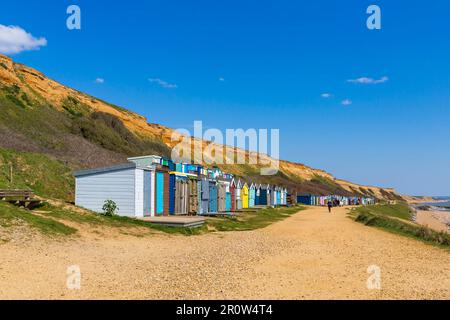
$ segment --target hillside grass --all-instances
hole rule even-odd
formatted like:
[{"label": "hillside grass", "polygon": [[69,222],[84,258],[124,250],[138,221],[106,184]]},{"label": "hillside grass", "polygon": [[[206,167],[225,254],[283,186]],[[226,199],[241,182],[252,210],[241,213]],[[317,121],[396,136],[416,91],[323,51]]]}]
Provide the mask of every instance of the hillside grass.
[{"label": "hillside grass", "polygon": [[207,225],[208,227],[218,231],[245,231],[258,229],[266,227],[271,224],[285,219],[290,216],[307,208],[300,206],[295,206],[293,207],[283,207],[262,209],[254,211],[250,210],[242,212],[238,215],[234,217],[222,217],[224,218],[216,217],[207,219]]},{"label": "hillside grass", "polygon": [[[98,146],[103,149],[127,156],[133,156],[145,154],[160,154],[166,156],[170,155],[170,149],[158,137],[142,137],[129,131],[120,119],[113,115],[102,112],[97,112],[88,105],[82,102],[74,96],[69,96],[61,101],[60,105],[54,105],[45,101],[39,94],[33,91],[27,95],[18,85],[7,86],[0,86],[0,104],[2,108],[0,115],[0,128],[5,128],[16,135],[17,143],[17,149],[26,147],[27,143],[45,154],[53,154],[59,157],[63,157],[72,149],[79,146],[73,145],[72,135],[82,138]],[[80,155],[74,163],[83,163],[85,155]]]},{"label": "hillside grass", "polygon": [[[0,148],[0,189],[32,189],[37,195],[48,198],[56,198],[65,200],[69,200],[73,198],[74,182],[71,169],[58,160],[53,159],[46,155],[27,152],[22,152]],[[11,167],[12,169],[12,182],[11,179]]]},{"label": "hillside grass", "polygon": [[28,210],[22,209],[6,202],[0,201],[0,227],[8,229],[13,227],[25,225],[36,231],[48,236],[67,236],[75,234],[77,230],[64,224],[49,218],[34,214]]},{"label": "hillside grass", "polygon": [[355,208],[350,211],[350,216],[357,222],[384,230],[389,232],[408,237],[433,245],[441,247],[450,250],[450,234],[443,232],[438,232],[426,227],[417,224],[412,221],[413,216],[413,212],[407,204],[402,202],[395,204],[384,204]]}]

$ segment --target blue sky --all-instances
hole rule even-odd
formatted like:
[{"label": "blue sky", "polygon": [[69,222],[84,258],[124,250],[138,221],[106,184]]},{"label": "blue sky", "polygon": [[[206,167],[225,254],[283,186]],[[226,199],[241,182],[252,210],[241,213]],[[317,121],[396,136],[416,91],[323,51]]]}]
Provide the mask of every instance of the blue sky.
[{"label": "blue sky", "polygon": [[[195,120],[202,120],[207,127],[226,128],[279,128],[281,137],[280,157],[329,171],[338,177],[360,183],[393,187],[402,193],[439,195],[450,194],[450,150],[448,141],[450,136],[450,42],[450,2],[444,0],[424,1],[367,1],[357,0],[335,1],[219,1],[108,1],[104,0],[40,1],[18,1],[3,3],[0,12],[0,26],[19,26],[37,38],[44,37],[48,43],[37,51],[26,51],[12,55],[15,60],[36,68],[62,83],[145,115],[149,121],[177,128],[190,128]],[[70,31],[66,28],[66,10],[69,4],[78,4],[82,12],[82,30]],[[382,29],[373,31],[366,29],[366,8],[371,4],[380,5],[382,12]],[[359,84],[346,81],[360,78],[389,79],[376,84]],[[352,105],[341,105],[344,99],[352,100]],[[149,82],[150,78],[160,79],[166,83]],[[330,93],[332,97],[322,98],[322,93]],[[104,83],[95,83],[97,78],[104,79]]]}]

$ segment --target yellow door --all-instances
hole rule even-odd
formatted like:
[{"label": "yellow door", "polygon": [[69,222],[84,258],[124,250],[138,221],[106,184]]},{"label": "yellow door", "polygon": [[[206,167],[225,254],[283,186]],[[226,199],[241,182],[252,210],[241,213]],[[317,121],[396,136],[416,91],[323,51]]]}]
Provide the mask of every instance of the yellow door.
[{"label": "yellow door", "polygon": [[247,185],[246,184],[242,187],[241,191],[242,207],[244,208],[248,208],[249,206],[249,190]]}]

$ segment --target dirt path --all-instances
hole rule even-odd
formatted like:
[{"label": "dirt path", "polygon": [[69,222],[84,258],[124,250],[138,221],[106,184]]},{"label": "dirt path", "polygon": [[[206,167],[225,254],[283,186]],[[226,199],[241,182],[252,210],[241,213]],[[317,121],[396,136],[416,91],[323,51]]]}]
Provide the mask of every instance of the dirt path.
[{"label": "dirt path", "polygon": [[[401,237],[355,223],[346,217],[345,209],[338,209],[331,215],[323,208],[311,208],[262,230],[247,232],[218,233],[192,237],[156,235],[140,238],[123,236],[114,238],[102,239],[83,238],[64,242],[43,242],[20,244],[6,244],[0,246],[0,298],[14,298],[100,299],[104,298],[135,299],[276,299],[280,298],[297,299],[307,298],[311,299],[414,298],[450,299],[450,253],[414,240]],[[66,286],[66,270],[69,265],[78,265],[81,270],[81,290],[68,290]],[[371,264],[381,267],[381,290],[368,290],[366,284],[368,276],[367,269]]]}]

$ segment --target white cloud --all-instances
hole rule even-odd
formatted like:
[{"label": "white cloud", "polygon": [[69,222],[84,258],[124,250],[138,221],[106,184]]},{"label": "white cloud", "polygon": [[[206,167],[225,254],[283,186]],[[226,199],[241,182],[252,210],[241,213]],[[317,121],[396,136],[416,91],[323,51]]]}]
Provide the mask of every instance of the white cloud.
[{"label": "white cloud", "polygon": [[325,98],[329,98],[333,95],[329,93],[324,93],[320,95],[322,96],[320,97]]},{"label": "white cloud", "polygon": [[361,84],[379,84],[387,82],[390,79],[386,76],[383,76],[383,77],[379,79],[375,79],[367,77],[362,77],[355,79],[350,79],[346,81],[350,83]]},{"label": "white cloud", "polygon": [[352,104],[352,101],[350,99],[346,99],[342,101],[341,104],[345,106],[348,106]]},{"label": "white cloud", "polygon": [[25,51],[34,50],[38,50],[42,46],[47,46],[47,41],[44,37],[39,38],[35,38],[32,34],[28,33],[20,27],[16,26],[6,26],[0,24],[0,53],[7,54],[16,54]]},{"label": "white cloud", "polygon": [[157,78],[149,78],[151,79],[147,79],[152,83],[155,83],[164,88],[170,89],[174,89],[179,87],[175,84],[171,84],[161,79]]},{"label": "white cloud", "polygon": [[95,83],[100,84],[102,84],[106,81],[102,78],[97,78],[95,81]]},{"label": "white cloud", "polygon": [[222,82],[226,81],[225,80],[225,78],[223,77],[219,77],[219,79],[218,80]]}]

